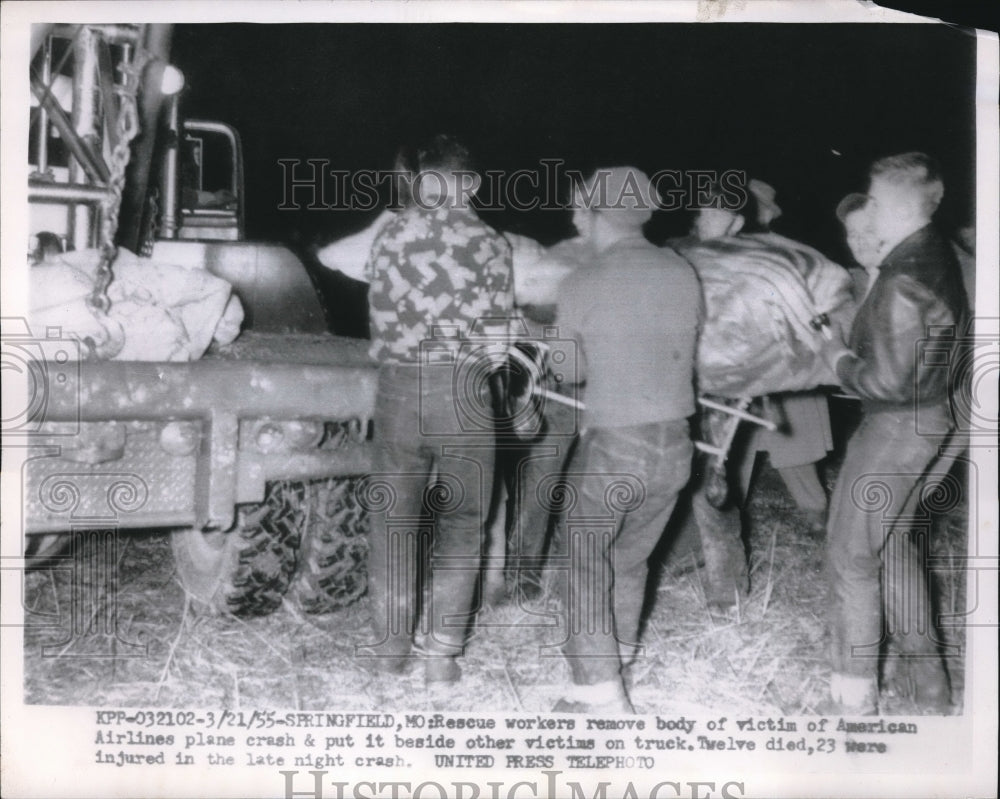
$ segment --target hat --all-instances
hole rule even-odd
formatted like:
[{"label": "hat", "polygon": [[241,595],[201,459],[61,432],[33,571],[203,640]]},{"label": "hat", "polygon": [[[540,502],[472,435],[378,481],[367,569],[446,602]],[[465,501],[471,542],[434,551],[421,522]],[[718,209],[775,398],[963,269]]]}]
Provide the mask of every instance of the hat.
[{"label": "hat", "polygon": [[639,228],[652,217],[652,212],[659,204],[659,197],[648,176],[642,171],[633,167],[597,168],[589,179],[574,189],[574,206],[600,212],[610,222],[620,227]]},{"label": "hat", "polygon": [[864,207],[868,202],[869,198],[867,195],[855,192],[847,195],[838,203],[835,213],[840,222],[844,223],[848,215]]},{"label": "hat", "polygon": [[755,178],[749,180],[747,188],[753,194],[757,204],[757,223],[766,226],[782,215],[782,209],[775,203],[776,190],[765,182]]}]

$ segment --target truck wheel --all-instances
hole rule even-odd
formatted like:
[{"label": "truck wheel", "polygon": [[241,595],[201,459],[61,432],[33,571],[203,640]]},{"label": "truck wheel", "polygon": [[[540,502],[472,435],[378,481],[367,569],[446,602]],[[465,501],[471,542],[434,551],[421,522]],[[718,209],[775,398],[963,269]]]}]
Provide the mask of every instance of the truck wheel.
[{"label": "truck wheel", "polygon": [[174,532],[172,543],[177,571],[183,586],[190,596],[214,612],[246,616],[264,616],[279,607],[293,577],[305,513],[293,490],[287,484],[275,483],[268,486],[264,501],[258,505],[239,506],[236,528],[229,532],[204,532],[193,529]]},{"label": "truck wheel", "polygon": [[301,564],[290,592],[291,599],[306,613],[322,613],[350,605],[364,595],[367,588],[368,520],[356,497],[357,478],[332,478],[304,485],[304,504],[307,509],[304,539],[300,555]]}]

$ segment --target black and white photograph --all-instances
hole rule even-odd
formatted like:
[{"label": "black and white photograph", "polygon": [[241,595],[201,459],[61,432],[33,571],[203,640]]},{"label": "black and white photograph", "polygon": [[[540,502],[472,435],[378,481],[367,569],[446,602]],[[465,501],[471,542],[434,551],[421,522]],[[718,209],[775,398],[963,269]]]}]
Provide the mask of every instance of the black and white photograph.
[{"label": "black and white photograph", "polygon": [[998,117],[999,37],[960,11],[944,21],[869,3],[698,0],[672,3],[22,3],[3,6],[3,106],[3,793],[8,796],[620,797],[996,796],[997,756]]}]

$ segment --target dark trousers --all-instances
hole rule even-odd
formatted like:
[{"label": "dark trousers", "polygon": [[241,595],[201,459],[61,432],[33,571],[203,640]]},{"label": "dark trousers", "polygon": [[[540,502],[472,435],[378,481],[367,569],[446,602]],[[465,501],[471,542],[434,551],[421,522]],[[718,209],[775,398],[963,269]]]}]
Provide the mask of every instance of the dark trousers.
[{"label": "dark trousers", "polygon": [[951,423],[946,408],[921,408],[919,419],[912,409],[884,410],[868,413],[850,440],[831,501],[828,526],[827,567],[830,590],[831,665],[834,671],[858,677],[877,677],[878,656],[890,638],[901,655],[940,660],[924,562],[930,533],[930,515],[920,498],[923,488],[946,464],[937,454]]},{"label": "dark trousers", "polygon": [[570,455],[576,442],[578,410],[550,399],[546,401],[541,432],[529,445],[515,444],[501,450],[500,457],[505,459],[513,521],[508,534],[507,571],[516,574],[516,584],[530,595],[540,588],[550,527],[560,510],[560,493]]},{"label": "dark trousers", "polygon": [[568,472],[569,492],[565,523],[565,543],[569,556],[568,611],[569,636],[563,648],[576,684],[593,684],[619,678],[621,665],[620,644],[627,657],[638,648],[640,618],[648,575],[647,561],[665,529],[679,493],[689,478],[693,448],[686,420],[617,428],[593,428],[582,432]]},{"label": "dark trousers", "polygon": [[450,368],[386,367],[381,371],[374,420],[375,449],[373,474],[364,482],[361,499],[371,515],[369,582],[374,638],[367,648],[372,654],[399,657],[409,653],[421,608],[427,625],[425,648],[433,654],[459,655],[473,612],[473,603],[483,551],[485,519],[493,481],[495,446],[489,389],[471,397],[461,382],[452,380]]}]

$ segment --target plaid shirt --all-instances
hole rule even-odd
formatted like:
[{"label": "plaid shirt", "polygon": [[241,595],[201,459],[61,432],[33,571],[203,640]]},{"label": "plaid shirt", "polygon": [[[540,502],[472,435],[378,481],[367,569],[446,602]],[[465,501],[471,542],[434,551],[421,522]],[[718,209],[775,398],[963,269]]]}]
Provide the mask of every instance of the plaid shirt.
[{"label": "plaid shirt", "polygon": [[369,280],[371,357],[381,363],[419,363],[421,342],[431,339],[452,339],[456,350],[462,340],[500,333],[502,342],[506,342],[513,303],[510,247],[504,238],[471,212],[444,207],[433,210],[410,208],[387,223],[376,238],[365,272]]}]

